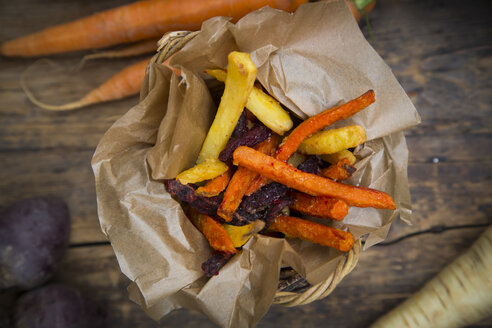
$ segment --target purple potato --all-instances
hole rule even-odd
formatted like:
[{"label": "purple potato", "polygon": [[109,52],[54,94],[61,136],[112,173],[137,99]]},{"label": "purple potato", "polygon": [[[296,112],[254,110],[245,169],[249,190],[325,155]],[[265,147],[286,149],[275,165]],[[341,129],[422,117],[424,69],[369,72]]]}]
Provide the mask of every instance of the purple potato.
[{"label": "purple potato", "polygon": [[15,311],[15,328],[100,328],[104,327],[105,315],[102,307],[86,298],[77,290],[68,286],[60,284],[51,284],[30,291],[22,295],[18,300]]},{"label": "purple potato", "polygon": [[37,286],[45,282],[52,277],[68,246],[70,231],[70,220],[68,208],[62,200],[51,198],[30,198],[18,202],[5,209],[0,215],[0,289],[15,287],[23,289],[29,289]]}]

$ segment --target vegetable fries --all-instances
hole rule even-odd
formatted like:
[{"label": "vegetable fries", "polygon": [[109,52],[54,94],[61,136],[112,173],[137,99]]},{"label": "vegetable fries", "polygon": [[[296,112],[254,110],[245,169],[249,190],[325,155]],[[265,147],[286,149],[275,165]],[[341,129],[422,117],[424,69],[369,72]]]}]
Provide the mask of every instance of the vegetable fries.
[{"label": "vegetable fries", "polygon": [[395,204],[391,196],[383,192],[368,188],[348,185],[340,183],[312,174],[303,172],[286,163],[247,147],[239,147],[234,153],[234,163],[247,168],[275,181],[286,185],[289,187],[313,196],[327,196],[345,200],[349,205],[359,207],[372,207],[382,209],[396,209]]},{"label": "vegetable fries", "polygon": [[241,226],[236,226],[228,224],[223,224],[224,229],[229,235],[234,247],[238,248],[242,246],[252,237],[254,233],[261,231],[265,226],[264,222],[260,220],[257,220],[249,224]]},{"label": "vegetable fries", "polygon": [[[338,121],[349,117],[364,109],[375,101],[375,95],[373,90],[370,90],[362,95],[344,104],[324,111],[314,116],[307,119],[297,126],[282,143],[278,148],[275,158],[285,162],[289,159],[291,155],[295,153],[303,141],[312,134]],[[262,181],[255,181],[256,187],[258,189],[262,186],[268,183],[268,179],[263,177]],[[248,190],[248,192],[252,192],[254,190]]]},{"label": "vegetable fries", "polygon": [[256,77],[256,69],[248,53],[232,52],[228,55],[228,60],[227,75],[225,83],[225,89],[217,113],[206,137],[199,155],[197,162],[201,163],[209,158],[216,159],[225,147],[237,123],[253,87]]},{"label": "vegetable fries", "polygon": [[348,158],[344,158],[333,164],[328,167],[329,168],[322,169],[320,173],[325,177],[331,179],[335,181],[343,181],[348,179],[357,169],[350,164],[350,160]]},{"label": "vegetable fries", "polygon": [[348,148],[353,148],[366,141],[366,134],[363,127],[356,125],[336,129],[321,131],[305,139],[299,147],[298,151],[305,154],[317,155],[337,153],[338,152]]},{"label": "vegetable fries", "polygon": [[[220,70],[207,70],[208,73],[225,82],[225,89],[214,121],[203,144],[196,166],[179,174],[176,180],[165,180],[165,186],[169,193],[198,211],[190,218],[207,239],[216,252],[201,266],[207,276],[213,275],[255,234],[267,230],[281,232],[287,237],[299,238],[346,252],[353,247],[354,239],[351,233],[289,215],[292,213],[342,221],[347,214],[350,206],[384,209],[395,209],[396,205],[391,196],[381,191],[337,182],[345,180],[355,171],[355,157],[348,149],[367,141],[365,131],[361,126],[349,126],[337,129],[321,131],[335,122],[344,119],[364,109],[375,101],[374,91],[370,90],[359,97],[309,118],[293,129],[278,147],[279,135],[286,133],[292,126],[292,121],[277,101],[254,86],[256,70],[248,54],[233,52],[229,55],[227,72]],[[249,130],[255,117],[242,114],[244,105],[260,120]],[[199,188],[187,184],[209,180],[205,185]],[[332,165],[323,164],[322,159]],[[230,138],[235,129],[235,137]]]},{"label": "vegetable fries", "polygon": [[325,154],[320,156],[322,160],[332,164],[335,164],[341,160],[345,158],[347,159],[350,165],[351,165],[355,164],[356,160],[356,158],[351,151],[345,149],[338,152],[331,154]]},{"label": "vegetable fries", "polygon": [[342,200],[334,198],[328,197],[314,197],[303,193],[297,192],[293,192],[292,195],[295,201],[290,207],[292,209],[307,215],[324,218],[330,218],[336,220],[342,220],[347,215],[349,207],[346,202]]},{"label": "vegetable fries", "polygon": [[[224,198],[218,210],[217,214],[227,222],[230,222],[234,213],[239,206],[244,195],[248,187],[259,174],[244,167],[239,167],[233,176],[224,194]],[[275,148],[277,139],[273,136],[258,145],[257,150],[268,155]]]},{"label": "vegetable fries", "polygon": [[205,186],[200,187],[196,190],[196,194],[207,197],[211,197],[219,195],[223,191],[225,190],[229,182],[232,175],[231,171],[229,168],[226,172],[221,175],[214,178],[208,182]]},{"label": "vegetable fries", "polygon": [[278,216],[269,227],[270,230],[281,232],[291,237],[296,237],[305,240],[314,242],[324,246],[331,247],[345,252],[350,250],[353,246],[354,240],[353,236],[348,232],[312,222],[294,217],[286,216]]},{"label": "vegetable fries", "polygon": [[207,160],[187,170],[180,173],[176,178],[181,184],[195,183],[203,181],[212,179],[219,176],[223,174],[228,170],[228,166],[224,163],[217,159],[207,159]]},{"label": "vegetable fries", "polygon": [[[293,122],[289,115],[281,106],[279,102],[272,97],[263,92],[261,89],[255,86],[253,88],[246,104],[246,108],[252,113],[266,126],[276,133],[282,135],[293,127]],[[226,77],[226,72],[220,69],[210,69],[205,71],[210,75],[213,76],[219,81],[224,82]]]},{"label": "vegetable fries", "polygon": [[204,235],[209,242],[210,246],[215,250],[220,251],[227,253],[236,253],[237,251],[229,235],[226,231],[224,227],[219,223],[210,217],[204,214],[193,212],[189,216],[193,223]]}]

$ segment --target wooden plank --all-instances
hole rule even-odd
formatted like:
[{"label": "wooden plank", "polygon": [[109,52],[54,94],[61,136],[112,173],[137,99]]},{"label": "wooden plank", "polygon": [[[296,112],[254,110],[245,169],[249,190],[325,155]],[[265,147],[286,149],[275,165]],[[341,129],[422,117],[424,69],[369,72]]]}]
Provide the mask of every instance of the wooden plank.
[{"label": "wooden plank", "polygon": [[[101,105],[85,109],[78,113],[59,115],[36,110],[23,119],[9,116],[1,123],[4,128],[0,130],[0,152],[22,149],[29,150],[43,150],[57,148],[71,148],[90,150],[94,150],[102,136],[117,118],[128,110],[134,103],[134,98],[113,103],[113,106]],[[407,140],[410,152],[410,162],[430,161],[436,156],[443,160],[458,161],[481,160],[491,158],[492,144],[490,140],[492,133],[492,118],[478,120],[455,121],[439,121],[433,120],[411,129],[406,132]],[[2,108],[12,108],[6,106]],[[456,125],[460,125],[459,129]]]},{"label": "wooden plank", "polygon": [[[322,300],[303,306],[288,308],[273,306],[257,327],[365,327],[384,313],[410,296],[462,252],[467,249],[484,229],[463,229],[458,231],[451,231],[438,235],[425,235],[414,237],[388,247],[373,247],[362,253],[358,266],[335,290],[333,294]],[[71,248],[66,256],[55,280],[69,284],[82,290],[92,297],[106,306],[108,313],[108,327],[157,327],[156,323],[149,319],[139,307],[128,300],[126,289],[129,281],[121,274],[110,246],[99,246],[96,253],[93,247]],[[215,327],[212,323],[199,313],[187,310],[180,310],[172,313],[163,319],[159,327],[174,327],[178,326],[197,327]],[[473,326],[486,327],[492,325],[492,318]]]},{"label": "wooden plank", "polygon": [[[492,55],[492,46],[488,37],[489,25],[485,19],[467,19],[478,10],[478,2],[465,8],[458,18],[451,10],[442,13],[447,8],[440,8],[440,12],[449,19],[431,19],[436,13],[431,10],[422,12],[426,5],[415,2],[405,3],[407,15],[399,15],[400,7],[388,1],[382,1],[371,16],[373,31],[372,44],[392,68],[405,89],[409,92],[424,120],[423,127],[414,128],[407,133],[411,136],[421,130],[427,132],[433,127],[440,129],[441,124],[453,129],[449,122],[450,117],[460,116],[459,124],[469,128],[469,133],[475,134],[478,129],[483,135],[476,137],[479,143],[473,152],[483,146],[491,132],[490,113],[490,67],[489,63]],[[127,100],[105,104],[66,114],[44,112],[29,102],[19,86],[19,76],[35,59],[0,58],[0,99],[0,116],[5,127],[0,132],[0,150],[23,149],[44,149],[54,147],[94,148],[100,138],[114,120],[129,109],[137,100],[136,96]],[[4,5],[0,19],[11,20],[0,33],[0,41],[25,34],[29,31],[83,16],[92,12],[128,2],[114,0],[88,1],[86,6],[79,6],[75,0],[73,4],[53,2],[49,7],[38,2],[24,0],[21,5]],[[84,70],[75,73],[72,79],[56,81],[51,74],[45,72],[33,73],[32,84],[38,85],[37,94],[45,101],[59,103],[73,100],[134,60],[111,60],[91,62]],[[75,67],[83,53],[51,57],[56,63],[66,68]],[[417,13],[432,22],[432,27],[411,23]],[[18,12],[37,13],[28,25],[22,23]],[[439,147],[434,145],[433,149],[426,153],[426,161],[434,154],[439,154]],[[449,140],[451,150],[456,144],[464,145],[464,140]],[[443,37],[461,41],[444,43],[435,41]],[[419,151],[422,144],[426,144],[431,140],[416,141]],[[457,5],[458,1],[452,1],[450,8]],[[466,30],[466,41],[460,35]],[[56,15],[61,9],[65,15]],[[462,129],[453,130],[457,135]],[[443,155],[452,158],[452,153]],[[456,23],[461,27],[457,32]]]},{"label": "wooden plank", "polygon": [[[105,307],[107,315],[107,327],[136,327],[143,328],[158,327],[157,323],[148,317],[144,311],[136,304],[129,300],[126,289],[130,281],[121,273],[111,246],[97,246],[95,247],[84,247],[70,248],[54,281],[65,283],[77,288]],[[185,310],[180,310],[173,313],[165,319],[163,327],[176,327],[184,324],[191,327],[216,327],[207,318],[196,312]]]},{"label": "wooden plank", "polygon": [[[0,127],[0,150],[37,149],[44,149],[56,147],[74,147],[78,149],[94,149],[102,135],[116,119],[138,102],[138,96],[114,102],[92,106],[84,109],[63,113],[55,113],[42,110],[29,101],[20,87],[19,79],[21,74],[33,65],[35,69],[28,73],[28,84],[39,99],[50,104],[59,104],[76,100],[117,72],[132,63],[150,56],[127,59],[97,60],[87,63],[82,70],[74,70],[84,55],[94,51],[87,51],[47,57],[58,69],[42,64],[35,58],[12,58],[0,57]],[[0,31],[0,43],[53,25],[69,21],[102,10],[133,2],[129,0],[75,1],[50,1],[49,4],[33,0],[25,0],[15,3],[4,3],[0,12],[2,27]]]},{"label": "wooden plank", "polygon": [[59,197],[67,202],[71,213],[71,243],[80,243],[107,240],[100,230],[97,213],[94,177],[90,164],[92,152],[88,151],[69,151],[59,150],[55,151],[14,152],[0,155],[0,196],[0,206],[5,206],[25,197],[40,196],[54,196]]},{"label": "wooden plank", "polygon": [[444,3],[437,1],[424,2],[420,1],[407,1],[403,3],[398,1],[382,0],[377,2],[376,8],[371,14],[372,38],[370,42],[393,70],[406,91],[410,93],[415,104],[424,120],[432,118],[464,118],[490,117],[490,90],[492,86],[489,78],[492,68],[490,64],[492,53],[491,31],[488,16],[484,13],[486,8],[490,9],[490,1],[473,1],[465,5],[458,0],[451,0]]},{"label": "wooden plank", "polygon": [[[410,227],[398,222],[392,227],[390,238],[395,238],[439,224],[491,223],[492,205],[490,186],[492,109],[491,104],[491,33],[488,1],[409,1],[379,0],[376,9],[371,15],[373,38],[371,42],[393,70],[421,114],[423,124],[407,132],[410,154],[409,177],[414,203],[414,226]],[[95,145],[106,129],[135,102],[134,98],[64,114],[43,112],[27,101],[19,86],[18,77],[35,60],[0,58],[0,207],[24,196],[51,194],[67,199],[72,215],[72,244],[105,240],[98,225],[92,172],[89,164]],[[274,306],[260,323],[259,327],[364,327],[414,292],[458,254],[469,246],[482,229],[451,230],[439,235],[420,235],[388,247],[373,247],[364,253],[356,270],[325,300],[305,306],[290,309]],[[202,315],[186,310],[174,311],[159,325],[150,320],[138,306],[127,300],[126,292],[127,280],[120,272],[111,248],[107,246],[71,248],[56,279],[86,290],[109,308],[108,327],[214,327]],[[0,42],[52,24],[66,21],[103,9],[130,2],[131,0],[49,1],[24,0],[20,2],[2,3],[0,13]],[[129,61],[92,62],[65,83],[36,74],[33,79],[38,94],[46,100],[59,102],[71,100],[96,85]],[[50,57],[65,68],[72,67],[81,59],[81,53]],[[491,318],[473,327],[492,326]],[[441,160],[438,164],[431,164],[434,158]]]},{"label": "wooden plank", "polygon": [[436,226],[450,226],[492,224],[492,191],[490,187],[491,180],[492,160],[484,162],[443,162],[435,164],[423,163],[411,163],[408,169],[413,211],[412,220],[413,225],[409,226],[398,220],[392,225],[387,240],[393,240],[407,234],[429,229]]},{"label": "wooden plank", "polygon": [[[374,247],[363,253],[355,270],[335,289],[334,293],[323,300],[306,306],[291,308],[284,308],[276,306],[270,310],[258,327],[270,327],[271,322],[273,327],[281,327],[282,323],[295,327],[367,327],[380,316],[409,297],[420,288],[430,279],[462,252],[467,249],[484,229],[463,229],[463,230],[447,232],[441,235],[425,235],[412,238],[390,247]],[[492,317],[472,326],[474,327],[489,327],[492,323]]]}]

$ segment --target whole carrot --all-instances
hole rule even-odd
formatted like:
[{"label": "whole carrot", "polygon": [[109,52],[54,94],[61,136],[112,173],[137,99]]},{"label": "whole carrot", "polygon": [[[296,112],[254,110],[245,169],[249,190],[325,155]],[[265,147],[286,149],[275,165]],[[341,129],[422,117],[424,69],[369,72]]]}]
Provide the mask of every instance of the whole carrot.
[{"label": "whole carrot", "polygon": [[155,0],[147,0],[133,3],[104,11],[67,23],[48,28],[38,32],[6,42],[0,46],[0,54],[7,56],[18,56],[29,57],[89,49],[101,48],[123,43],[158,37],[171,30],[198,30],[201,26],[202,22],[215,16],[227,16],[237,20],[248,13],[265,6],[292,12],[308,0]]},{"label": "whole carrot", "polygon": [[29,89],[25,85],[21,80],[21,84],[28,98],[36,105],[44,109],[54,111],[64,111],[71,110],[102,102],[120,99],[137,94],[139,91],[145,75],[146,67],[150,59],[147,59],[136,63],[124,69],[90,92],[81,99],[77,101],[61,105],[51,105],[43,103],[36,99]]}]

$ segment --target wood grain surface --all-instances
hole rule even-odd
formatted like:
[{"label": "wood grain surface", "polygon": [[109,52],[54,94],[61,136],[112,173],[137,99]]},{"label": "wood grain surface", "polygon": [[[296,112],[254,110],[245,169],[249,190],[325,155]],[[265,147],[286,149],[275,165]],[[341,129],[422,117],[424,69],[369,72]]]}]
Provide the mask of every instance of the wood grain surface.
[{"label": "wood grain surface", "polygon": [[[406,132],[410,152],[409,175],[414,211],[412,227],[398,221],[392,226],[388,240],[402,240],[397,243],[373,247],[363,253],[356,269],[326,299],[304,306],[289,308],[273,306],[257,327],[365,327],[408,297],[468,247],[492,221],[492,28],[490,24],[491,3],[487,0],[459,1],[378,0],[370,19],[372,34],[370,42],[392,69],[422,116],[423,124]],[[19,75],[34,64],[28,82],[43,101],[61,103],[73,100],[123,67],[145,57],[113,60],[94,60],[78,71],[73,69],[87,52],[46,57],[56,65],[51,74],[44,63],[34,59],[0,58],[0,209],[21,198],[38,195],[52,195],[62,197],[68,203],[72,218],[71,246],[55,279],[79,288],[104,305],[108,314],[107,327],[215,327],[203,315],[192,311],[178,309],[157,324],[127,298],[126,288],[129,282],[121,273],[112,250],[100,230],[97,214],[94,178],[89,163],[98,141],[113,122],[139,100],[135,97],[65,113],[52,113],[41,110],[29,102],[20,87]],[[131,2],[123,0],[53,0],[47,1],[25,0],[12,1],[0,0],[0,42],[55,24],[64,22],[104,9]],[[472,327],[491,327],[491,318],[478,323]],[[4,295],[2,299],[12,300],[15,295]],[[437,233],[418,233],[429,229]],[[368,37],[368,28],[362,29]]]}]

